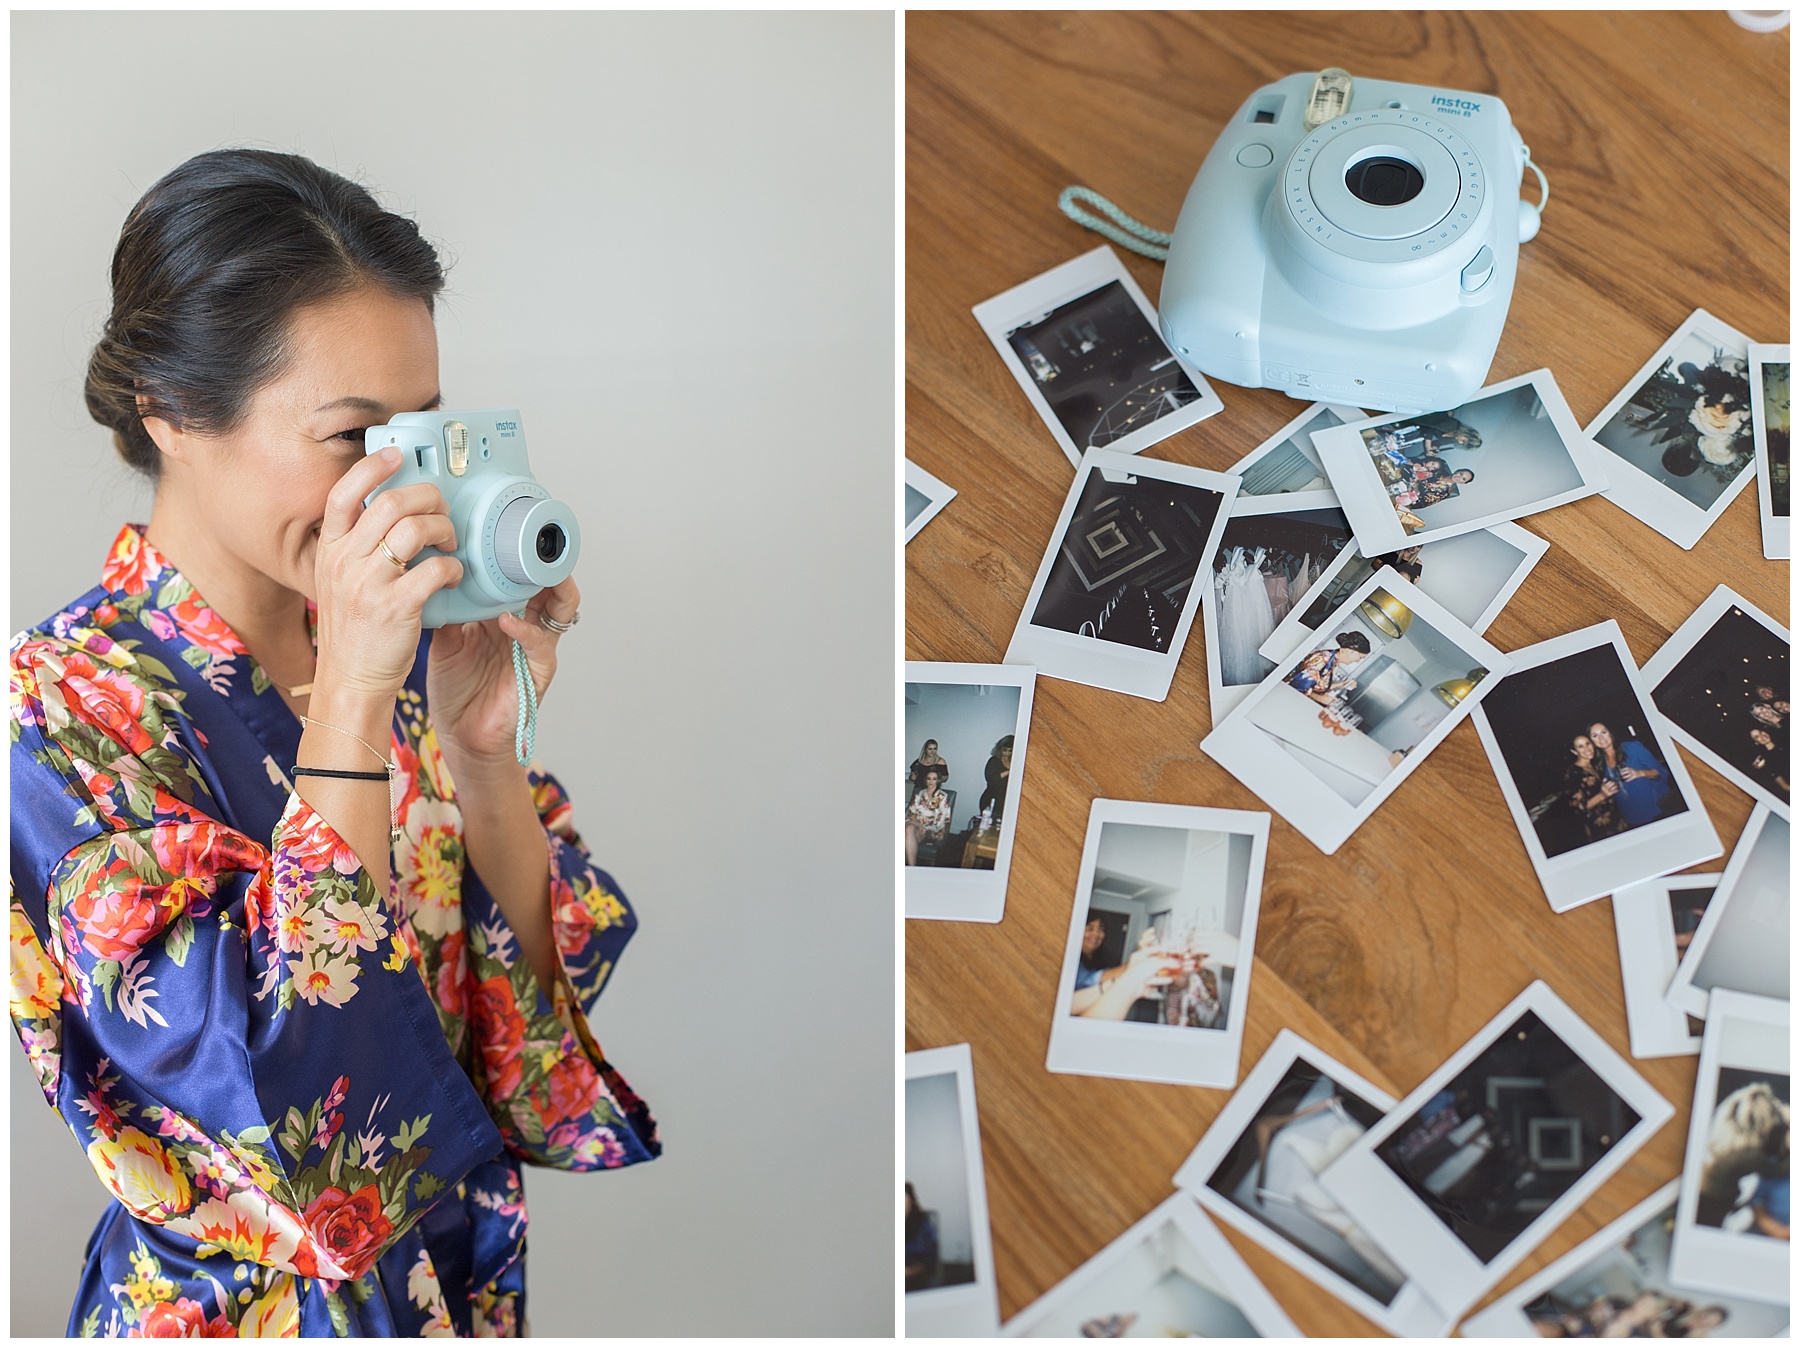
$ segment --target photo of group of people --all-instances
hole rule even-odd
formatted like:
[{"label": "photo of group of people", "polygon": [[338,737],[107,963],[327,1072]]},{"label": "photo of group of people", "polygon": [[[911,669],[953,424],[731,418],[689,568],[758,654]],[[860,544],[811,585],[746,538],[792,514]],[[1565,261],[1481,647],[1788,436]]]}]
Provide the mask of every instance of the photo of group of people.
[{"label": "photo of group of people", "polygon": [[1669,773],[1668,754],[1611,645],[1598,645],[1536,668],[1515,671],[1488,696],[1482,709],[1546,857],[1553,857],[1681,813],[1690,808]]},{"label": "photo of group of people", "polygon": [[1502,1337],[1534,1332],[1538,1337],[1759,1338],[1779,1334],[1788,1324],[1787,1307],[1674,1286],[1670,1271],[1671,1247],[1675,1229],[1677,1183],[1671,1183],[1520,1287],[1512,1290],[1461,1327],[1464,1337]]},{"label": "photo of group of people", "polygon": [[1021,691],[1016,687],[976,684],[908,683],[905,688],[905,717],[909,741],[920,746],[902,784],[905,865],[993,870],[1005,817]]},{"label": "photo of group of people", "polygon": [[1211,554],[1211,533],[1224,499],[1218,491],[1141,474],[1119,482],[1102,471],[1090,471],[1086,479],[1030,620],[1034,625],[1158,653],[1172,650],[1198,573]]},{"label": "photo of group of people", "polygon": [[1067,1013],[1091,1020],[1129,1021],[1189,1029],[1224,1029],[1228,1026],[1252,841],[1243,834],[1110,822],[1103,825]]},{"label": "photo of group of people", "polygon": [[1690,633],[1686,626],[1670,642],[1692,640],[1691,646],[1664,672],[1661,657],[1653,664],[1659,675],[1651,691],[1658,710],[1672,723],[1784,807],[1790,799],[1790,765],[1789,642],[1785,633],[1737,603],[1726,603],[1701,632]]},{"label": "photo of group of people", "polygon": [[[1212,565],[1212,615],[1208,621],[1209,681],[1221,690],[1254,686],[1275,667],[1259,650],[1290,611],[1303,604],[1351,538],[1348,520],[1336,509],[1268,511],[1261,502],[1250,502],[1252,514],[1242,500],[1227,523]],[[1212,710],[1215,720],[1236,702],[1216,697]]]},{"label": "photo of group of people", "polygon": [[1785,1242],[1789,1240],[1790,1090],[1788,1074],[1721,1066],[1718,1070],[1715,1105],[1708,1131],[1695,1222],[1699,1225]]},{"label": "photo of group of people", "polygon": [[1604,1078],[1533,1011],[1526,1011],[1376,1148],[1376,1154],[1480,1261],[1490,1262],[1561,1196],[1581,1181],[1638,1122],[1640,1116]]}]

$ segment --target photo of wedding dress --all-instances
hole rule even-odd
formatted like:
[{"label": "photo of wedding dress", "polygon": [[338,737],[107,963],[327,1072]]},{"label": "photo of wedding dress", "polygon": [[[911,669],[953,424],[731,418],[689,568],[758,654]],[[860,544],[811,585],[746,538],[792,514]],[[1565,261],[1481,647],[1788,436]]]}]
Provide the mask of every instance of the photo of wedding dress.
[{"label": "photo of wedding dress", "polygon": [[1258,651],[1285,616],[1306,598],[1351,538],[1348,522],[1340,510],[1329,509],[1236,516],[1228,522],[1214,565],[1213,580],[1217,633],[1217,681],[1222,688],[1247,687],[1260,682],[1275,666]]}]

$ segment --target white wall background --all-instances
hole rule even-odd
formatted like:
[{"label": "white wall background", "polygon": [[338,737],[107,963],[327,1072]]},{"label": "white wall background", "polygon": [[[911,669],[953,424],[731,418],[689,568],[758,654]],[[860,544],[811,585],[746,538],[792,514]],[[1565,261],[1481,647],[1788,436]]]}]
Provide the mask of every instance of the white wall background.
[{"label": "white wall background", "polygon": [[[156,178],[195,152],[244,143],[302,153],[366,183],[387,206],[413,215],[454,264],[438,322],[448,403],[522,407],[537,472],[576,508],[584,525],[584,623],[563,641],[563,671],[542,712],[544,757],[570,790],[584,837],[638,906],[643,927],[597,1011],[597,1036],[661,1117],[666,1157],[610,1176],[529,1172],[531,1323],[542,1334],[891,1334],[894,1302],[892,809],[893,649],[894,18],[889,14],[45,13],[12,16],[12,613],[15,631],[88,589],[121,521],[146,518],[149,498],[84,411],[85,358],[107,307],[106,265],[127,209]],[[12,1050],[12,1332],[61,1335],[102,1189]],[[778,822],[759,805],[775,764],[793,781],[830,783]]]},{"label": "white wall background", "polygon": [[948,1072],[941,1075],[909,1079],[906,1085],[905,1180],[912,1184],[919,1206],[936,1214],[940,1259],[943,1263],[973,1263],[973,1253],[968,1174],[965,1161],[956,1073]]},{"label": "white wall background", "polygon": [[1018,687],[915,683],[907,685],[905,745],[908,765],[917,758],[927,738],[938,740],[938,753],[950,769],[950,780],[943,784],[957,793],[951,828],[952,832],[964,830],[980,811],[980,798],[986,786],[985,768],[995,744],[1005,735],[1016,733],[1020,692]]},{"label": "white wall background", "polygon": [[1426,509],[1420,516],[1432,528],[1443,527],[1578,487],[1580,475],[1531,385],[1456,408],[1454,416],[1479,431],[1484,442],[1475,452],[1453,449],[1441,455],[1451,469],[1470,468],[1476,477],[1459,495]]}]

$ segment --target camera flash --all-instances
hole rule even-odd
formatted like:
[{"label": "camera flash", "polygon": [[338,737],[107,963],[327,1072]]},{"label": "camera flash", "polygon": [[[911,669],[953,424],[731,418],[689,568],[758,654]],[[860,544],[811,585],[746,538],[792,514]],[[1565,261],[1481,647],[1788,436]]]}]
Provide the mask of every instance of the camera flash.
[{"label": "camera flash", "polygon": [[1345,69],[1332,67],[1322,70],[1316,78],[1309,96],[1304,121],[1304,130],[1309,131],[1336,118],[1348,110],[1353,86],[1353,78]]},{"label": "camera flash", "polygon": [[469,433],[465,424],[453,421],[446,423],[444,430],[448,465],[450,474],[455,477],[462,477],[467,470],[468,462]]}]

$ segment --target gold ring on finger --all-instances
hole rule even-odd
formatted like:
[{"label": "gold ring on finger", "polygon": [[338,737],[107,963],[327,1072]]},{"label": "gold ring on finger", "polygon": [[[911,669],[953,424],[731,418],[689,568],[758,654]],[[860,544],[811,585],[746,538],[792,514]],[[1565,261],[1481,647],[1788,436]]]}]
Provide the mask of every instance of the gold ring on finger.
[{"label": "gold ring on finger", "polygon": [[398,557],[389,547],[384,538],[378,545],[380,552],[403,574],[407,569],[407,563]]}]

